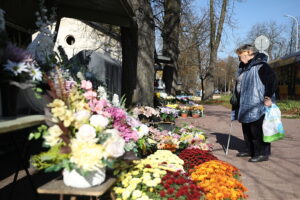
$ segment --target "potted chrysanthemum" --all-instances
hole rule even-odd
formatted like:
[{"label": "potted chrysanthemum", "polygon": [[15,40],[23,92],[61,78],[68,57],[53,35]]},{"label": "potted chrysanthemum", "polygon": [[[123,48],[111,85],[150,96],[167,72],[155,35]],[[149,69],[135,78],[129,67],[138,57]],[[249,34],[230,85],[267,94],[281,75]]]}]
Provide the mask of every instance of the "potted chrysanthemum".
[{"label": "potted chrysanthemum", "polygon": [[149,106],[138,106],[140,107],[135,107],[133,110],[133,114],[138,117],[141,122],[147,123],[147,122],[160,120],[159,117],[159,111]]},{"label": "potted chrysanthemum", "polygon": [[168,171],[173,172],[179,171],[184,171],[183,166],[183,161],[179,157],[167,150],[159,150],[144,159],[140,160],[134,161],[134,165],[127,168],[121,168],[117,170],[116,174],[118,174],[118,179],[116,184],[112,191],[114,197],[122,199],[162,199],[159,194],[161,190],[160,185],[162,182],[162,178],[166,175]]}]

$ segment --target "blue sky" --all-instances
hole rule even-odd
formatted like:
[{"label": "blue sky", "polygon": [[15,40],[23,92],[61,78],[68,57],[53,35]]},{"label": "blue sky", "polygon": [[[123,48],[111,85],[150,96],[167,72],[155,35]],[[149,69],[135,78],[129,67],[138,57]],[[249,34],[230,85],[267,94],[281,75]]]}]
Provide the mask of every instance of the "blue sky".
[{"label": "blue sky", "polygon": [[[237,41],[242,42],[245,40],[247,34],[253,25],[257,23],[261,23],[271,21],[276,21],[278,24],[285,25],[290,28],[290,24],[292,19],[288,17],[284,17],[284,14],[288,14],[297,18],[300,24],[300,0],[243,0],[240,2],[235,1],[234,6],[234,13],[233,18],[236,24],[236,28],[233,30],[227,30],[227,37],[224,37],[222,45],[220,48],[219,55],[221,57],[226,57],[229,55],[233,55],[234,50],[237,46]],[[209,4],[209,0],[194,0],[195,6],[195,11],[201,8],[207,8]],[[286,30],[288,34],[291,30]]]}]

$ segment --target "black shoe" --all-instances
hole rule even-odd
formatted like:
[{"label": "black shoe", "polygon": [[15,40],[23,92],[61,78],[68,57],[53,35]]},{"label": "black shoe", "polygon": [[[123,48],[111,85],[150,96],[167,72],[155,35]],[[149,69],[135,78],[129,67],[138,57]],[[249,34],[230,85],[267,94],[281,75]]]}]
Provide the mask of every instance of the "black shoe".
[{"label": "black shoe", "polygon": [[260,155],[261,156],[256,156],[249,159],[248,161],[251,162],[257,162],[268,161],[268,156]]},{"label": "black shoe", "polygon": [[240,152],[235,155],[238,157],[249,157],[252,155],[250,153],[246,152]]}]

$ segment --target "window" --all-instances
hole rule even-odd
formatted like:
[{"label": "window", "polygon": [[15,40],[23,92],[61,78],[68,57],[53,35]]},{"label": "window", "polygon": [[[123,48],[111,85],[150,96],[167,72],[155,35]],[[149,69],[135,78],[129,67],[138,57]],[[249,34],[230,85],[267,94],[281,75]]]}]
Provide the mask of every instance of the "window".
[{"label": "window", "polygon": [[69,45],[73,45],[75,43],[75,39],[74,36],[70,35],[69,34],[66,38],[66,43]]}]

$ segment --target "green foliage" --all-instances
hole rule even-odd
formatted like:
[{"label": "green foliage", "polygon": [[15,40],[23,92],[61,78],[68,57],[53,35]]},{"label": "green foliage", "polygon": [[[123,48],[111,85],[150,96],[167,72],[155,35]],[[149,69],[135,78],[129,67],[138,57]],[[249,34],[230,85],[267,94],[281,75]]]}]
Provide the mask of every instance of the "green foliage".
[{"label": "green foliage", "polygon": [[44,170],[47,172],[57,171],[60,170],[62,168],[72,168],[71,164],[69,163],[68,158],[69,154],[64,154],[60,152],[60,145],[55,145],[57,146],[54,146],[46,152],[43,152],[37,155],[35,155],[31,158],[31,162],[33,165],[35,167],[40,170],[46,169]]},{"label": "green foliage", "polygon": [[135,149],[136,145],[134,141],[131,141],[126,143],[124,149],[126,150],[124,151],[129,151],[133,150],[134,152],[138,152],[137,151],[136,147]]},{"label": "green foliage", "polygon": [[29,138],[27,139],[31,140],[34,139],[38,139],[42,136],[46,134],[47,134],[48,128],[46,125],[42,125],[38,127],[36,132],[33,132],[29,134]]},{"label": "green foliage", "polygon": [[99,141],[98,143],[100,144],[104,144],[104,143],[111,135],[106,133],[102,133],[98,135]]},{"label": "green foliage", "polygon": [[162,120],[165,121],[175,121],[175,116],[172,114],[161,113],[160,115]]},{"label": "green foliage", "polygon": [[126,110],[126,102],[127,98],[126,100],[126,95],[124,94],[120,99],[120,107]]},{"label": "green foliage", "polygon": [[129,163],[123,160],[121,160],[114,163],[114,168],[113,175],[116,176],[120,175],[122,173],[128,172],[132,167],[132,163]]},{"label": "green foliage", "polygon": [[37,99],[41,99],[41,95],[43,92],[42,88],[37,87],[33,87],[32,89],[34,92],[34,94]]},{"label": "green foliage", "polygon": [[113,169],[115,165],[115,160],[103,160],[104,164],[109,168]]},{"label": "green foliage", "polygon": [[143,138],[138,139],[137,143],[138,151],[137,153],[138,157],[143,158],[147,156],[152,153],[153,153],[157,150],[157,146],[156,142],[151,139],[144,136]]},{"label": "green foliage", "polygon": [[280,109],[283,115],[284,114],[288,115],[292,115],[296,118],[299,118],[300,116],[300,101],[292,100],[280,100],[282,101],[277,101],[276,104]]},{"label": "green foliage", "polygon": [[231,96],[232,95],[220,95],[221,97],[217,99],[212,99],[206,100],[201,103],[206,104],[210,104],[221,105],[227,108],[231,108],[230,100]]}]

